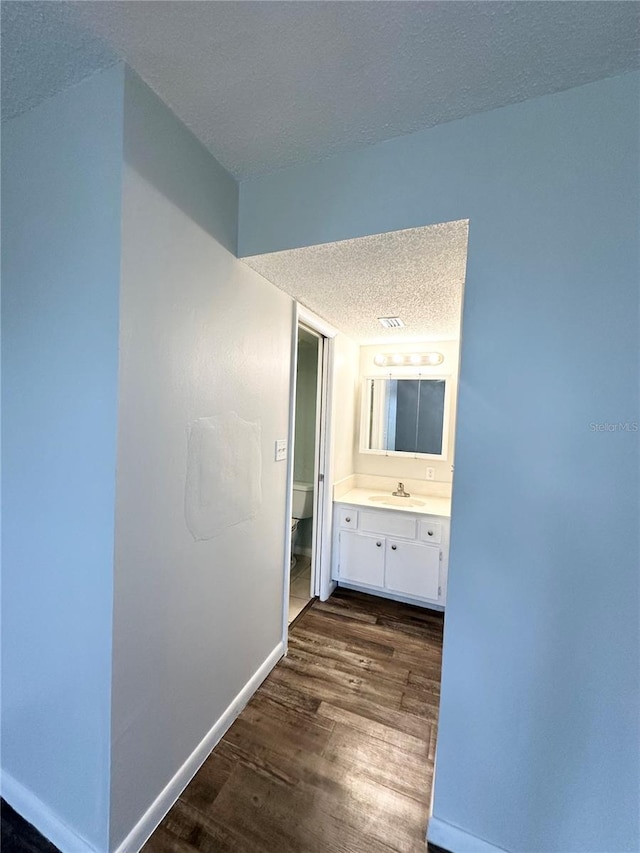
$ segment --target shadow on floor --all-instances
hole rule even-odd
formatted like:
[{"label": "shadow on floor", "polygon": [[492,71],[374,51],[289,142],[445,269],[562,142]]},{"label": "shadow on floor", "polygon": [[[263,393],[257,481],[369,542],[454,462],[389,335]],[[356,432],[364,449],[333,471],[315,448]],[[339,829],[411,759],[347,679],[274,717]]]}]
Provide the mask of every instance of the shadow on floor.
[{"label": "shadow on floor", "polygon": [[1,846],[2,853],[60,853],[57,848],[43,836],[39,831],[20,816],[3,798],[0,802]]}]

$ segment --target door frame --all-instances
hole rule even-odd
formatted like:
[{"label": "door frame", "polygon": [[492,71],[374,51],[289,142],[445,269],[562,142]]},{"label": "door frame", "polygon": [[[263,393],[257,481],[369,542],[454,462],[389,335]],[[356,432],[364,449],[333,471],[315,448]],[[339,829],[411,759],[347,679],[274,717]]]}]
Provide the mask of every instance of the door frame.
[{"label": "door frame", "polygon": [[288,640],[288,611],[290,584],[291,520],[294,470],[295,410],[297,386],[298,329],[301,324],[322,337],[322,364],[319,360],[319,408],[316,425],[316,469],[314,479],[313,528],[314,594],[326,601],[337,585],[331,581],[332,491],[333,383],[335,338],[338,330],[306,307],[293,301],[288,441],[286,518],[284,561],[283,607],[283,626],[282,635],[286,655]]}]

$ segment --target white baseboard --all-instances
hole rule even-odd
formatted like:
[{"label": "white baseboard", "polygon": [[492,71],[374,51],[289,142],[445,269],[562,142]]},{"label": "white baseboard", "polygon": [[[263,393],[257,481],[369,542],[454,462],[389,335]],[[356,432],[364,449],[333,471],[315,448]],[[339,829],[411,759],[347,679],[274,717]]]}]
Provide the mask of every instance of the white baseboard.
[{"label": "white baseboard", "polygon": [[213,749],[246,705],[257,689],[284,654],[284,644],[281,640],[274,649],[229,705],[210,730],[125,838],[113,853],[137,853],[148,839],[199,769]]},{"label": "white baseboard", "polygon": [[504,849],[488,842],[454,825],[435,817],[429,818],[427,837],[428,841],[452,853],[508,853]]},{"label": "white baseboard", "polygon": [[48,806],[35,794],[16,780],[6,771],[2,770],[0,786],[2,796],[12,808],[64,853],[95,853],[95,848],[84,838],[68,825]]}]

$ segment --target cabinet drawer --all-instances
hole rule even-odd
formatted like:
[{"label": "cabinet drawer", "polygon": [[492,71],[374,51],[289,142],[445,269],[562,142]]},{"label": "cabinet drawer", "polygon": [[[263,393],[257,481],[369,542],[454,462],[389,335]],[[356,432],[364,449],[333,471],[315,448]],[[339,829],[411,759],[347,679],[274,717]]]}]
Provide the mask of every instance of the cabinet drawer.
[{"label": "cabinet drawer", "polygon": [[351,509],[339,509],[339,525],[341,528],[352,529],[356,529],[358,525],[358,512]]},{"label": "cabinet drawer", "polygon": [[421,520],[419,523],[419,539],[426,542],[440,544],[442,540],[442,523],[433,521]]},{"label": "cabinet drawer", "polygon": [[415,539],[416,535],[416,520],[412,517],[408,517],[401,513],[378,513],[360,512],[360,530],[376,534],[405,537],[411,539]]}]

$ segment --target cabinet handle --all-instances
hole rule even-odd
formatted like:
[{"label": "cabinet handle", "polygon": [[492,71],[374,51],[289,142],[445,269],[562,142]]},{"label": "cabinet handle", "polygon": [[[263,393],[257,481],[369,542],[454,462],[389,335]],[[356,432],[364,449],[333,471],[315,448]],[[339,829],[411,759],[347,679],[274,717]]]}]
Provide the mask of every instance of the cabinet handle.
[{"label": "cabinet handle", "polygon": [[428,536],[433,536],[433,531],[431,530],[428,531]]},{"label": "cabinet handle", "polygon": [[[345,519],[346,523],[350,523],[351,519],[350,517],[346,517]],[[431,535],[430,533],[429,535]]]},{"label": "cabinet handle", "polygon": [[383,544],[379,541],[377,541],[376,544],[377,547],[381,547],[381,544]]},{"label": "cabinet handle", "polygon": [[395,544],[391,546],[392,551],[397,549],[397,547]]}]

